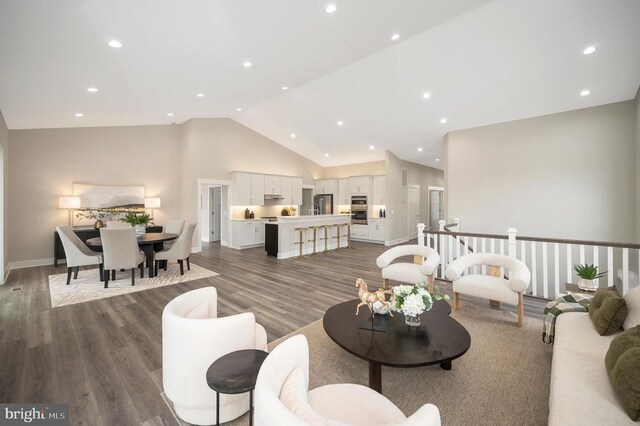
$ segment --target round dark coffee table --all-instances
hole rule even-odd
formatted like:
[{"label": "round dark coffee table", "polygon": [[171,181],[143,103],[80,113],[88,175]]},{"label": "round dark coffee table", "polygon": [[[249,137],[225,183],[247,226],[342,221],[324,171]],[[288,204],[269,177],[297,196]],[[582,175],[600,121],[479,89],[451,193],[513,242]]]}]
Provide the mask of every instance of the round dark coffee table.
[{"label": "round dark coffee table", "polygon": [[216,392],[216,425],[219,425],[219,407],[220,409],[219,397],[220,393],[227,394],[238,394],[250,392],[250,405],[249,409],[250,417],[249,421],[251,426],[253,423],[253,391],[255,387],[257,376],[261,366],[269,353],[259,350],[240,350],[225,355],[219,358],[211,364],[207,371],[206,376],[207,383],[210,388]]},{"label": "round dark coffee table", "polygon": [[403,314],[394,312],[394,317],[387,315],[375,315],[375,328],[386,330],[382,332],[365,328],[372,323],[368,309],[360,309],[360,315],[355,315],[358,300],[352,300],[334,306],[328,309],[323,318],[324,330],[335,343],[348,352],[369,362],[369,387],[381,393],[382,385],[381,366],[408,368],[438,364],[445,370],[451,370],[453,360],[465,354],[470,347],[471,341],[470,335],[464,327],[450,316],[451,306],[445,300],[435,301],[433,308],[421,316],[421,327],[406,326]]}]

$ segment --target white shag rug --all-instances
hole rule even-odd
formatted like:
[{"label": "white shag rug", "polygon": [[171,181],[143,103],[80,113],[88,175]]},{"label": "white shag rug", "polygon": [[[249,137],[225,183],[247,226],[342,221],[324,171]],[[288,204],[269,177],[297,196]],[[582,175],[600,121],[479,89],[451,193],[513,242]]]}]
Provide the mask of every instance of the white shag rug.
[{"label": "white shag rug", "polygon": [[48,276],[52,308],[94,300],[166,286],[219,275],[218,273],[212,271],[191,263],[191,269],[188,271],[185,263],[185,275],[180,275],[179,264],[170,262],[167,271],[160,268],[158,276],[148,279],[148,267],[144,270],[145,278],[139,278],[139,270],[136,269],[135,287],[131,285],[131,271],[116,271],[116,281],[109,280],[108,288],[104,289],[104,283],[100,281],[98,269],[80,270],[77,279],[72,278],[70,284],[66,286],[67,273],[52,275]]}]

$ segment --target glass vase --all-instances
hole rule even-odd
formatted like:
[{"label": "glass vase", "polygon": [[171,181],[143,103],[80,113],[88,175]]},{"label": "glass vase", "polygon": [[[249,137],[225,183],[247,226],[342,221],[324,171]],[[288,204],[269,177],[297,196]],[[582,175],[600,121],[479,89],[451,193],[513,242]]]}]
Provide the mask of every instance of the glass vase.
[{"label": "glass vase", "polygon": [[419,327],[421,325],[421,321],[420,316],[413,316],[405,315],[405,323],[409,326],[415,327]]}]

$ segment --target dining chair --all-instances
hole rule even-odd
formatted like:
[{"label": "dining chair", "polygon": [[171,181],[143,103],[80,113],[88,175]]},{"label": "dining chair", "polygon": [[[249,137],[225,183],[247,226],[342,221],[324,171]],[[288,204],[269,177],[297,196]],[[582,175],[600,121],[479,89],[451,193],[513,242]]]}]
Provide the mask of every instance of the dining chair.
[{"label": "dining chair", "polygon": [[131,225],[125,222],[117,221],[107,221],[106,223],[106,227],[109,228],[127,228],[131,227]]},{"label": "dining chair", "polygon": [[115,271],[119,269],[131,269],[131,285],[135,286],[135,271],[136,267],[140,268],[140,277],[143,278],[144,271],[143,266],[145,259],[145,255],[139,250],[134,228],[101,228],[100,232],[103,250],[104,267],[104,288],[108,288],[110,270],[113,274],[112,279],[115,279]]},{"label": "dining chair", "polygon": [[99,265],[100,278],[102,281],[103,272],[102,255],[93,251],[76,235],[71,226],[57,226],[56,228],[65,252],[67,267],[67,280],[66,284],[69,285],[70,283],[72,272],[74,272],[74,279],[78,279],[79,266]]},{"label": "dining chair", "polygon": [[188,224],[184,231],[180,235],[173,245],[169,248],[156,253],[155,258],[155,274],[157,275],[160,261],[177,260],[180,266],[181,275],[184,275],[184,260],[186,260],[188,270],[190,270],[190,262],[189,258],[191,250],[193,236],[196,225],[192,223],[193,224]]},{"label": "dining chair", "polygon": [[171,219],[173,220],[168,220],[166,225],[164,227],[163,232],[165,233],[176,234],[180,235],[183,230],[185,221],[180,219]]}]

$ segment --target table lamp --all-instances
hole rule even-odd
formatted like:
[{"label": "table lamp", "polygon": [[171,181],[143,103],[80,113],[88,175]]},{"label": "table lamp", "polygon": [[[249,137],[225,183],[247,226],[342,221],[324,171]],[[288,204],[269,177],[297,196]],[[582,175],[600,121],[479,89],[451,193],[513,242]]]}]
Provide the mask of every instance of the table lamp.
[{"label": "table lamp", "polygon": [[161,202],[160,198],[156,197],[149,197],[144,199],[144,205],[146,209],[151,209],[151,215],[153,218],[154,214],[154,209],[162,207],[161,206]]},{"label": "table lamp", "polygon": [[73,209],[77,209],[81,207],[81,198],[73,196],[60,196],[59,199],[59,209],[68,209],[69,216],[68,221],[69,219],[69,225],[72,225],[72,213]]}]

